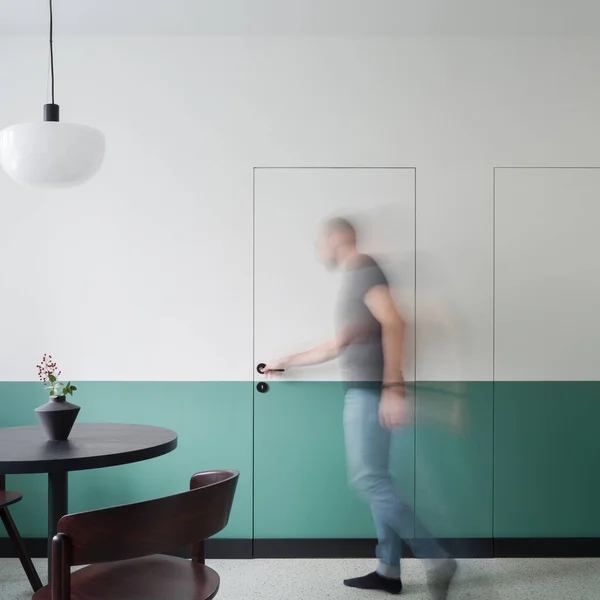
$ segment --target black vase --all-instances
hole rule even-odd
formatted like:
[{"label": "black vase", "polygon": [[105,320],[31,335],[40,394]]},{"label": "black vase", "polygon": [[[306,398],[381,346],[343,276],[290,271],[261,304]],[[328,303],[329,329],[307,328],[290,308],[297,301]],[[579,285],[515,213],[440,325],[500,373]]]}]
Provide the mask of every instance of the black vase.
[{"label": "black vase", "polygon": [[67,440],[80,410],[80,407],[69,402],[67,402],[65,396],[59,396],[55,397],[51,397],[48,403],[35,409],[43,427],[50,441],[62,441]]}]

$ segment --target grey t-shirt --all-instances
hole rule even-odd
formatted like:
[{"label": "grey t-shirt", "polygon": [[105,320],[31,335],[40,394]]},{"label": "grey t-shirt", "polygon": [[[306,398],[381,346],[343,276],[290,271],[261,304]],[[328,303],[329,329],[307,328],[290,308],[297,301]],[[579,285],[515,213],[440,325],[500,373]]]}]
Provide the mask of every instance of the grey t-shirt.
[{"label": "grey t-shirt", "polygon": [[338,325],[341,330],[349,334],[350,340],[341,356],[343,375],[346,387],[368,387],[381,384],[383,376],[383,352],[381,327],[366,305],[365,297],[372,288],[379,285],[388,285],[388,280],[376,261],[368,255],[361,255],[360,259],[344,273],[344,278],[341,289],[338,307]]}]

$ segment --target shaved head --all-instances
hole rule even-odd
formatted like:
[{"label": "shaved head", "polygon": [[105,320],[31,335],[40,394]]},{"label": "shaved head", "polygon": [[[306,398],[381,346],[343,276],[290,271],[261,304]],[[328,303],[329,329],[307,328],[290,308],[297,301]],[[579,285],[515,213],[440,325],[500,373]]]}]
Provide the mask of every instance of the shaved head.
[{"label": "shaved head", "polygon": [[357,242],[357,232],[355,227],[351,222],[351,221],[343,217],[335,217],[330,219],[325,223],[324,228],[326,234],[331,236],[337,234],[342,236],[353,243]]},{"label": "shaved head", "polygon": [[349,254],[356,252],[357,237],[357,232],[355,227],[349,219],[341,217],[334,217],[324,223],[321,231],[319,248],[321,257],[324,263],[332,268],[338,267],[345,259]]}]

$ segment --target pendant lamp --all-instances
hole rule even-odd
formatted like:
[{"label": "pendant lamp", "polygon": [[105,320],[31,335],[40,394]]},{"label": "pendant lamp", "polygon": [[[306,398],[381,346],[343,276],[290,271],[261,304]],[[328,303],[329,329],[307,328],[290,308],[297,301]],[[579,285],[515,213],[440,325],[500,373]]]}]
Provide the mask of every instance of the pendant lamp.
[{"label": "pendant lamp", "polygon": [[53,11],[52,0],[49,0],[50,22],[49,39],[50,49],[51,103],[44,105],[42,122],[26,123],[10,126],[0,132],[0,166],[11,178],[19,183],[39,187],[70,187],[83,183],[94,175],[101,166],[105,151],[104,135],[92,127],[59,121],[59,106],[55,103],[54,84],[53,21]]}]

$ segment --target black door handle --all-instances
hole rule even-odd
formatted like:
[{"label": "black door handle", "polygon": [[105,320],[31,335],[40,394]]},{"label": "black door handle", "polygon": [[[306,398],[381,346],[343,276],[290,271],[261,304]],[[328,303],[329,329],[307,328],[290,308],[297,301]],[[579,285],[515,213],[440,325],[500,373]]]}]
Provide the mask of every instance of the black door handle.
[{"label": "black door handle", "polygon": [[[256,369],[259,374],[263,374],[263,371],[266,365],[265,363],[259,363],[256,368]],[[276,372],[283,372],[286,370],[282,369],[274,369],[271,371]]]},{"label": "black door handle", "polygon": [[264,393],[268,392],[269,388],[269,385],[265,382],[259,382],[256,387],[256,388],[259,393]]}]

